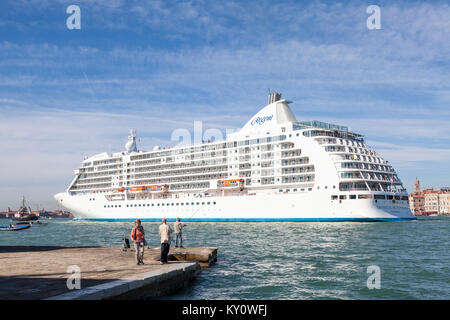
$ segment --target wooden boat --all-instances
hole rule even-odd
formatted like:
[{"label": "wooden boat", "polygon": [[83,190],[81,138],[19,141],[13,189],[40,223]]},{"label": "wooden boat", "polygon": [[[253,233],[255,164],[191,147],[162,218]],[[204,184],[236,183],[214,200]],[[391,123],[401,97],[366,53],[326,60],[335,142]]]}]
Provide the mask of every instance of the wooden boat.
[{"label": "wooden boat", "polygon": [[27,225],[18,225],[20,226],[15,225],[11,225],[8,227],[4,226],[0,226],[0,231],[18,231],[30,228],[32,226],[29,224]]}]

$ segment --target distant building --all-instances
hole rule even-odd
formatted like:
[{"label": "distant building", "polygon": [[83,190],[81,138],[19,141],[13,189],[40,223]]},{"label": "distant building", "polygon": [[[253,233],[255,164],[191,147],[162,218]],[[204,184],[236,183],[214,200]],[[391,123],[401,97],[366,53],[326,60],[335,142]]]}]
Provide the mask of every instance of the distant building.
[{"label": "distant building", "polygon": [[410,210],[416,215],[428,215],[432,214],[443,215],[450,215],[450,188],[441,188],[441,190],[427,189],[421,191],[420,186],[419,180],[416,178],[414,186],[414,192],[409,194]]}]

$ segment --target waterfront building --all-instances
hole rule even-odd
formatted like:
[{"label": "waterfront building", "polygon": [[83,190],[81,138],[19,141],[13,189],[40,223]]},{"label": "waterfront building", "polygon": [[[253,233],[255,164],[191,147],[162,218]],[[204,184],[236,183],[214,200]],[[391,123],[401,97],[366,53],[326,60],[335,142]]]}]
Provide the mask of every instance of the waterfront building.
[{"label": "waterfront building", "polygon": [[412,212],[416,215],[428,215],[432,214],[441,215],[450,215],[450,188],[442,188],[439,190],[435,190],[432,188],[421,190],[419,180],[416,179],[414,192],[409,195],[410,208]]}]

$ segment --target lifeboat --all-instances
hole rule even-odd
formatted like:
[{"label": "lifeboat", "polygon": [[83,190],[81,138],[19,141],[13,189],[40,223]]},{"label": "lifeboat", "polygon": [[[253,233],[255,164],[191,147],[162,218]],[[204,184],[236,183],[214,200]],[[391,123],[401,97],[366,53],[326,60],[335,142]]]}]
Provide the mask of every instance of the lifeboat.
[{"label": "lifeboat", "polygon": [[141,187],[134,187],[129,189],[130,192],[136,192],[143,191],[147,190],[147,187],[143,186],[139,186]]},{"label": "lifeboat", "polygon": [[220,187],[241,187],[244,182],[244,180],[242,179],[231,179],[229,180],[220,180],[217,182],[217,186]]},{"label": "lifeboat", "polygon": [[151,191],[152,192],[163,192],[168,190],[169,186],[166,184],[162,185],[152,185],[147,187],[147,189]]},{"label": "lifeboat", "polygon": [[126,190],[124,189],[126,188],[122,187],[118,189],[117,188],[117,192],[123,192]]}]

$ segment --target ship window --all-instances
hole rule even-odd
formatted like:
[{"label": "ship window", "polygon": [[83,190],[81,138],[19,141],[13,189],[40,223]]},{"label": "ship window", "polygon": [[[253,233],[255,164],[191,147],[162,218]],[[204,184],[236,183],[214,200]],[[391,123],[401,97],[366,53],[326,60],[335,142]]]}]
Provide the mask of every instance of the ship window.
[{"label": "ship window", "polygon": [[283,189],[279,189],[279,192],[283,192]]},{"label": "ship window", "polygon": [[339,198],[341,200],[345,200],[346,199],[346,195],[340,195]]},{"label": "ship window", "polygon": [[180,203],[176,203],[177,207],[179,204]]},{"label": "ship window", "polygon": [[208,205],[210,205],[210,202],[207,202]]},{"label": "ship window", "polygon": [[170,204],[173,206],[174,206],[174,203]]},{"label": "ship window", "polygon": [[216,202],[213,202],[214,205],[216,205]]},{"label": "ship window", "polygon": [[378,195],[374,195],[374,199],[383,199],[384,200],[385,199],[385,195],[381,195],[377,194]]},{"label": "ship window", "polygon": [[153,207],[154,205],[155,204],[150,205]]},{"label": "ship window", "polygon": [[371,199],[372,197],[372,195],[370,194],[360,194],[359,196],[358,194],[358,199]]},{"label": "ship window", "polygon": [[308,191],[312,191],[312,188],[308,188]]},{"label": "ship window", "polygon": [[158,206],[160,206],[159,202],[157,205]]},{"label": "ship window", "polygon": [[186,205],[189,205],[189,202],[187,202]]},{"label": "ship window", "polygon": [[296,190],[298,189],[293,189],[294,192],[298,191]]},{"label": "ship window", "polygon": [[181,203],[181,205],[184,205],[184,203]]},{"label": "ship window", "polygon": [[349,195],[349,199],[356,199],[356,195]]},{"label": "ship window", "polygon": [[337,200],[338,198],[338,196],[336,195],[332,195],[331,198],[333,200]]},{"label": "ship window", "polygon": [[106,205],[104,205],[104,208],[106,208]]},{"label": "ship window", "polygon": [[206,202],[202,202],[202,205],[206,204],[204,203]]},{"label": "ship window", "polygon": [[408,196],[403,196],[402,195],[401,200],[408,200]]}]

